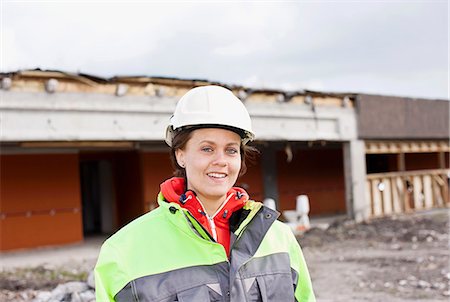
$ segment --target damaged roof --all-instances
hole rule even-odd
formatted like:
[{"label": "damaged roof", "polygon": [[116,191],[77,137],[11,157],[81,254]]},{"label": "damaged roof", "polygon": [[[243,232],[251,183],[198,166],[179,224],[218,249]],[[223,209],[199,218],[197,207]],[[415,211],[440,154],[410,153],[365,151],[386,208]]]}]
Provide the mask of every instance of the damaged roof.
[{"label": "damaged roof", "polygon": [[357,95],[354,93],[337,93],[313,91],[309,90],[287,91],[283,90],[262,88],[260,89],[225,83],[203,79],[185,79],[173,77],[151,76],[116,76],[107,78],[85,73],[76,73],[57,70],[49,70],[33,69],[31,70],[21,70],[12,72],[0,73],[0,79],[9,78],[13,81],[18,80],[44,80],[55,79],[64,82],[73,82],[86,85],[93,88],[107,84],[117,85],[118,84],[125,84],[133,86],[145,86],[149,84],[189,89],[193,87],[205,85],[219,85],[234,91],[241,91],[244,95],[248,96],[252,94],[275,95],[282,95],[287,100],[295,96],[305,96],[307,95],[317,97],[336,97],[341,98],[348,97],[352,99]]}]

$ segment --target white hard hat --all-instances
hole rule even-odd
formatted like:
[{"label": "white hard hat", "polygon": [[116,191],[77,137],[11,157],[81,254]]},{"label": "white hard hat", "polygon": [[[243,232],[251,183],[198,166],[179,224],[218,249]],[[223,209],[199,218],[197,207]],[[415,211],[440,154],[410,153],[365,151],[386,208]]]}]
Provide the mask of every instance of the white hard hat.
[{"label": "white hard hat", "polygon": [[166,143],[172,147],[172,140],[176,131],[184,127],[221,127],[235,131],[241,135],[243,145],[254,139],[255,136],[252,130],[250,116],[244,104],[229,90],[220,86],[201,86],[190,90],[178,101],[173,115],[166,130]]}]

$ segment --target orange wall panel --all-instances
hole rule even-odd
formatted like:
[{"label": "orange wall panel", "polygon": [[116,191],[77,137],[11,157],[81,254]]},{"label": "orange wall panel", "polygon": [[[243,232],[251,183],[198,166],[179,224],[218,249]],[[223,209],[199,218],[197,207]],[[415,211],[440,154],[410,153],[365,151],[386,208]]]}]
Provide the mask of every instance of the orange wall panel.
[{"label": "orange wall panel", "polygon": [[117,203],[117,207],[119,216],[118,218],[119,226],[123,226],[134,219],[143,214],[145,210],[143,198],[143,180],[141,176],[141,166],[139,152],[125,152],[116,154],[115,159],[115,180]]},{"label": "orange wall panel", "polygon": [[[1,243],[1,249],[19,248],[82,241],[81,199],[80,194],[78,154],[24,154],[22,155],[1,155],[0,160],[0,181]],[[51,210],[55,215],[50,215]]]},{"label": "orange wall panel", "polygon": [[143,193],[146,211],[150,210],[157,207],[157,196],[160,190],[160,184],[167,179],[173,177],[173,170],[170,159],[169,152],[142,152],[141,155],[141,170],[143,186]]},{"label": "orange wall panel", "polygon": [[29,217],[19,216],[8,217],[1,221],[1,235],[0,250],[7,250],[27,248],[50,245],[57,245],[78,242],[82,240],[81,215],[80,211],[79,212],[57,213],[54,215],[33,215]]},{"label": "orange wall panel", "polygon": [[0,176],[1,180],[0,185],[1,212],[12,212],[34,210],[43,210],[53,208],[67,208],[80,207],[80,192],[79,179],[78,156],[75,154],[34,154],[32,155],[2,155],[0,158]]},{"label": "orange wall panel", "polygon": [[279,204],[279,211],[295,209],[296,205],[296,196],[303,194],[308,195],[310,202],[310,215],[337,214],[346,212],[345,197],[345,184],[343,166],[343,156],[342,149],[324,149],[304,150],[295,150],[292,162],[288,163],[286,160],[286,153],[281,151],[277,153]]}]

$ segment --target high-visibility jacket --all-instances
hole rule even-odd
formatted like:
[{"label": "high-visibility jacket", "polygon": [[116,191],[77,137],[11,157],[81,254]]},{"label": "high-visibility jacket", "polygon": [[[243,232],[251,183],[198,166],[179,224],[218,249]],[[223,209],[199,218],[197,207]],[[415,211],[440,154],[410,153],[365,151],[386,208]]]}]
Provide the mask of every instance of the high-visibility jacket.
[{"label": "high-visibility jacket", "polygon": [[114,301],[195,302],[223,301],[232,302],[255,301],[275,302],[294,301],[304,302],[315,301],[309,274],[301,249],[289,227],[276,220],[279,213],[263,206],[260,202],[247,201],[242,209],[234,213],[230,220],[231,242],[231,250],[229,259],[223,246],[215,241],[186,209],[182,208],[179,204],[166,202],[160,192],[158,199],[158,208],[134,220],[103,243],[95,270],[96,298],[98,302]]},{"label": "high-visibility jacket", "polygon": [[189,211],[192,215],[208,232],[215,240],[217,242],[223,245],[228,255],[230,251],[230,241],[231,237],[229,220],[234,212],[242,208],[249,199],[249,195],[243,188],[233,187],[227,192],[225,199],[215,213],[211,215],[208,214],[203,204],[196,194],[194,190],[186,190],[185,178],[173,177],[163,182],[160,186],[162,195],[164,196],[165,201],[178,203],[183,208]]}]

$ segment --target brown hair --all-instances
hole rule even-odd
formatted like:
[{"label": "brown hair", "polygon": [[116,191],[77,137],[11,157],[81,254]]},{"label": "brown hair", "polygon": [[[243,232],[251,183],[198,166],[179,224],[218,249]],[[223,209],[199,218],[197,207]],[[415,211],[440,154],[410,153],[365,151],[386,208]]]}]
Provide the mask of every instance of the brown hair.
[{"label": "brown hair", "polygon": [[[178,164],[175,153],[177,149],[184,149],[187,143],[191,137],[194,130],[199,128],[188,128],[176,132],[174,136],[172,141],[172,145],[170,153],[171,162],[174,169],[174,176],[179,177],[186,179],[186,174],[185,169]],[[245,174],[247,170],[247,166],[246,162],[254,163],[258,154],[259,154],[259,150],[252,146],[246,145],[241,144],[240,149],[241,163],[241,167],[239,173],[239,177]]]}]

